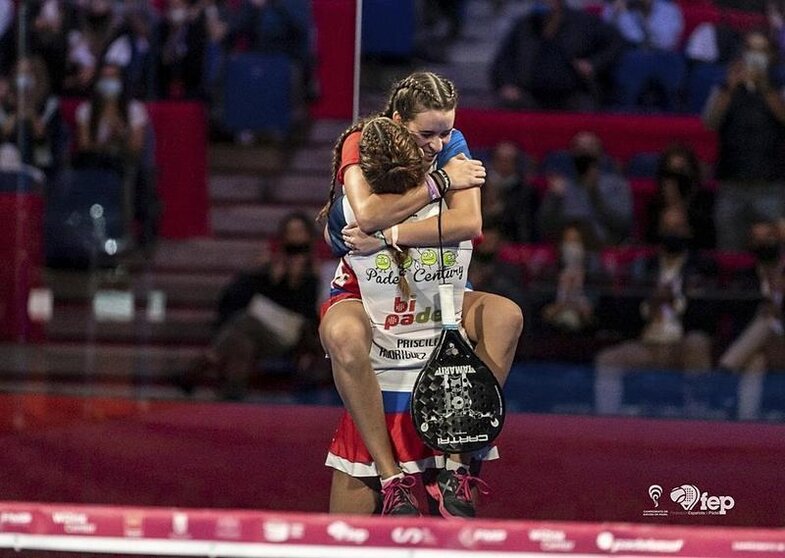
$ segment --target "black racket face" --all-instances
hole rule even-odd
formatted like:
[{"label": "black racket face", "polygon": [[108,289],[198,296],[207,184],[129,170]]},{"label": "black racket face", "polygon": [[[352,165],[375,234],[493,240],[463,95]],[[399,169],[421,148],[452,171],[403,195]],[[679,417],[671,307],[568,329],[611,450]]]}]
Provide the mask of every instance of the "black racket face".
[{"label": "black racket face", "polygon": [[505,410],[502,389],[490,370],[479,358],[457,330],[443,330],[440,341],[429,360],[418,376],[412,392],[411,411],[414,424],[418,434],[428,447],[447,453],[463,453],[477,450],[487,446],[497,437],[503,426]]}]

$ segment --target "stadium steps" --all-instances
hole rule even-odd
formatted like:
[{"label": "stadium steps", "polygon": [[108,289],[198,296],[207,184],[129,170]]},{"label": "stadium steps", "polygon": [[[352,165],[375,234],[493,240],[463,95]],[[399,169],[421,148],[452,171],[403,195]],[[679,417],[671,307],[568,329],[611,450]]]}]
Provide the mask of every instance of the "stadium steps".
[{"label": "stadium steps", "polygon": [[[333,143],[349,121],[330,120],[314,122],[304,143],[285,157],[268,149],[213,145],[210,149],[209,188],[213,236],[179,240],[161,239],[149,260],[133,255],[115,270],[100,270],[93,276],[84,271],[45,270],[44,283],[53,291],[54,305],[52,318],[46,325],[46,341],[38,345],[0,347],[0,368],[4,389],[29,389],[38,382],[57,392],[79,392],[89,386],[109,394],[121,394],[137,384],[155,385],[159,397],[183,397],[175,382],[178,374],[187,369],[210,340],[217,301],[222,289],[237,272],[254,268],[268,252],[270,237],[276,233],[281,218],[291,211],[303,211],[314,216],[327,197]],[[126,290],[134,294],[135,316],[130,322],[95,321],[92,313],[95,290]],[[162,291],[167,305],[163,322],[147,320],[148,300],[152,291]],[[286,375],[277,379],[259,378],[254,385],[259,390],[287,388]],[[209,389],[201,395],[208,399],[215,396]]]}]

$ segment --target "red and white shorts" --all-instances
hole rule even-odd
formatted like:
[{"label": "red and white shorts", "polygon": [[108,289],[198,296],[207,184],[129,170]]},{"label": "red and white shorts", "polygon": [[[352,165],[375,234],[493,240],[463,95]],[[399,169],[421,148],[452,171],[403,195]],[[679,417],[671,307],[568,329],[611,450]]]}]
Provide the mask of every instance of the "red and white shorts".
[{"label": "red and white shorts", "polygon": [[[421,473],[428,469],[442,469],[445,465],[445,457],[443,453],[433,450],[424,444],[417,434],[409,411],[410,393],[382,391],[385,413],[385,417],[394,457],[403,471],[408,474]],[[356,426],[348,412],[344,412],[339,421],[338,427],[333,437],[325,464],[352,477],[375,477],[379,474]],[[493,460],[499,457],[496,445],[475,452],[474,460]]]}]

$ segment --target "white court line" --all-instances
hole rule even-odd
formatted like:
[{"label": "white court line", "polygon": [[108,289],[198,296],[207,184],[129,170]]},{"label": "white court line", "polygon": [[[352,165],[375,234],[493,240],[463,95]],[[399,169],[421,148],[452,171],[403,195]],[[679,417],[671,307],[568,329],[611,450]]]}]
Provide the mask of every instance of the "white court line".
[{"label": "white court line", "polygon": [[[483,558],[535,558],[554,554],[546,552],[496,552],[443,549],[398,549],[382,547],[360,546],[359,547],[280,544],[218,542],[207,540],[134,539],[115,537],[97,537],[62,535],[35,535],[0,533],[0,548],[9,548],[18,552],[28,550],[78,552],[180,556],[202,556],[213,558],[366,558],[436,558],[474,557]],[[559,554],[576,558],[607,558],[607,554],[580,554],[567,552]],[[625,554],[617,554],[616,558],[624,558]],[[646,554],[635,554],[639,558]]]}]

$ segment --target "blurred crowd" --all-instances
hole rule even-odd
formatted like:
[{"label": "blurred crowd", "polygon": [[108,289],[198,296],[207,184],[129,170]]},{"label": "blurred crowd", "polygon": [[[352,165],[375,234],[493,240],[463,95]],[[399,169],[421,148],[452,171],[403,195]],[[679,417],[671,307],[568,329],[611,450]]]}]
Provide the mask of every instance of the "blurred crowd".
[{"label": "blurred crowd", "polygon": [[68,191],[69,169],[99,169],[116,174],[123,190],[124,207],[115,208],[129,225],[130,244],[147,247],[156,240],[160,210],[156,187],[155,136],[145,102],[155,100],[198,100],[210,106],[214,129],[220,134],[224,74],[227,58],[234,51],[284,55],[291,61],[295,92],[305,101],[316,95],[311,9],[309,0],[244,0],[230,3],[220,0],[38,0],[21,3],[11,0],[0,0],[0,171],[24,171],[46,185],[50,204],[57,204],[58,195]]},{"label": "blurred crowd", "polygon": [[[498,46],[489,75],[498,103],[513,108],[590,111],[599,110],[694,112],[700,109],[707,89],[728,66],[745,57],[748,48],[743,37],[745,32],[754,29],[766,36],[768,43],[759,50],[755,62],[772,85],[776,87],[782,85],[785,36],[783,29],[783,3],[779,0],[767,1],[765,11],[746,12],[739,23],[718,10],[719,21],[704,21],[688,29],[683,11],[690,4],[673,0],[603,0],[596,2],[570,2],[566,0],[534,0],[526,11],[512,26]],[[739,7],[750,9],[749,3],[739,3]]]},{"label": "blurred crowd", "polygon": [[[716,365],[737,371],[770,366],[779,358],[774,340],[781,340],[782,268],[781,246],[785,238],[785,0],[766,1],[755,29],[745,29],[729,20],[708,21],[688,30],[682,2],[674,0],[608,0],[597,2],[531,0],[498,43],[489,65],[492,102],[514,110],[554,111],[700,112],[706,127],[717,132],[719,150],[716,165],[701,161],[691,145],[672,144],[643,161],[644,172],[609,156],[595,131],[583,130],[561,149],[536,160],[516,144],[504,141],[480,156],[489,174],[483,190],[484,237],[476,249],[470,279],[477,288],[509,296],[526,309],[529,331],[590,332],[612,329],[637,336],[597,354],[597,366],[612,376],[615,369],[642,365],[704,370]],[[135,243],[144,246],[155,242],[161,209],[156,186],[155,138],[145,102],[155,100],[197,100],[209,106],[214,130],[220,130],[227,63],[233,53],[284,54],[293,64],[294,93],[304,104],[317,97],[315,31],[310,0],[0,0],[0,171],[27,171],[46,184],[49,192],[61,185],[66,169],[99,169],[117,174],[126,190]],[[197,367],[200,374],[222,378],[226,398],[241,398],[270,327],[247,315],[253,300],[258,310],[261,296],[299,316],[314,316],[297,305],[305,301],[313,307],[312,230],[296,232],[308,223],[294,218],[294,232],[282,229],[280,253],[254,273],[240,276],[225,290],[214,342]],[[466,1],[416,1],[416,59],[439,63],[446,59],[444,48],[464,32]],[[282,339],[275,355],[301,351],[313,359],[313,323],[296,320],[303,339]],[[745,303],[705,301],[707,288],[755,294]],[[625,303],[614,289],[620,284],[641,289]],[[650,189],[643,193],[632,177],[649,179]],[[510,256],[516,246],[529,247],[525,257]],[[549,287],[538,296],[536,282]],[[74,108],[69,119],[64,100]],[[727,324],[721,315],[734,314]]]}]

